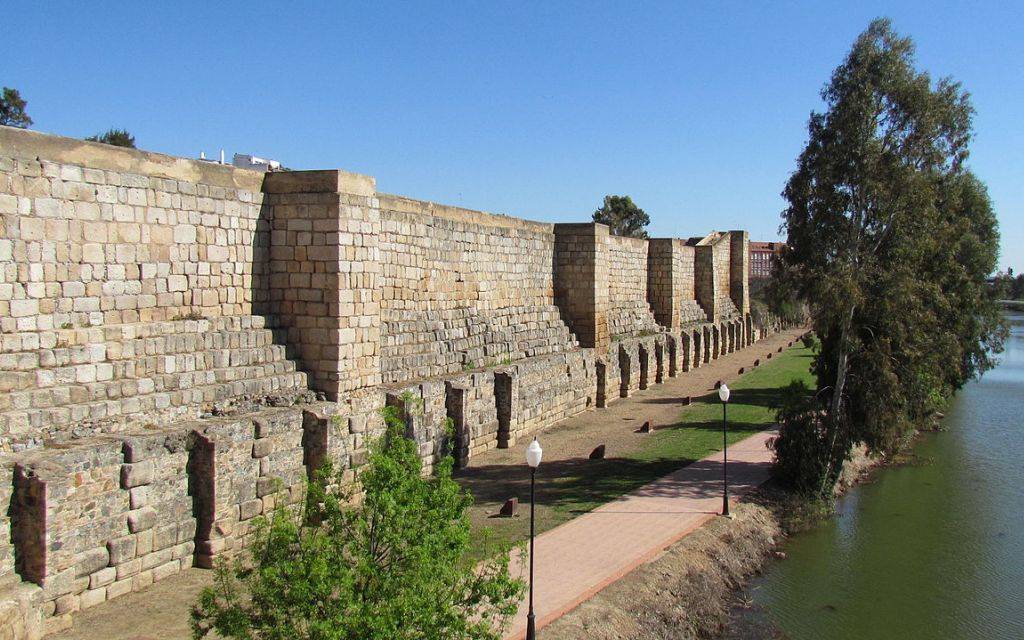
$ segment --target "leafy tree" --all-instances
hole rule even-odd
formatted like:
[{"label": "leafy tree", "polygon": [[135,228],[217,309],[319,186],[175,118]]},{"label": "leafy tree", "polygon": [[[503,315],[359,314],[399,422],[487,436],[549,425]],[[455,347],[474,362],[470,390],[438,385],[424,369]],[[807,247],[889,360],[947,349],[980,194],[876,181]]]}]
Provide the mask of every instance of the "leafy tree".
[{"label": "leafy tree", "polygon": [[0,125],[10,126],[20,128],[26,128],[33,124],[33,120],[29,117],[25,111],[27,103],[20,95],[16,89],[3,87],[0,99]]},{"label": "leafy tree", "polygon": [[641,238],[648,238],[645,228],[650,222],[649,216],[633,202],[629,196],[608,195],[604,197],[603,206],[595,211],[593,215],[593,222],[609,225],[610,233],[614,235]]},{"label": "leafy tree", "polygon": [[821,459],[805,461],[819,479],[817,491],[827,495],[854,443],[863,442],[876,451],[889,452],[967,380],[992,366],[992,353],[1000,350],[1005,332],[999,310],[987,291],[986,278],[994,271],[998,244],[997,223],[984,185],[966,169],[973,111],[968,96],[957,83],[945,78],[933,83],[928,74],[915,70],[912,41],[895,34],[888,20],[873,20],[821,93],[827,112],[811,114],[807,144],[783,193],[789,204],[782,217],[788,240],[780,262],[787,279],[810,305],[816,333],[823,343],[814,363],[822,412]]},{"label": "leafy tree", "polygon": [[135,138],[127,130],[121,129],[115,129],[113,128],[104,133],[85,138],[88,141],[98,142],[110,145],[136,149]]},{"label": "leafy tree", "polygon": [[467,508],[472,500],[451,477],[453,462],[449,455],[439,465],[436,477],[423,478],[415,443],[403,436],[405,426],[394,408],[385,409],[386,434],[372,446],[369,462],[359,477],[364,492],[360,505],[353,494],[340,490],[342,477],[326,464],[308,486],[308,498],[300,517],[279,508],[271,518],[258,521],[249,565],[220,563],[213,586],[204,590],[192,612],[193,638],[203,638],[212,631],[221,637],[254,640],[307,639],[311,640],[472,639],[499,639],[501,626],[515,612],[524,584],[510,577],[507,552],[478,566],[464,558],[470,542]]},{"label": "leafy tree", "polygon": [[1024,299],[1024,274],[1017,274],[1015,277],[1012,268],[1008,268],[1006,272],[998,273],[993,280],[992,290],[995,297],[1002,300],[1020,300]]}]

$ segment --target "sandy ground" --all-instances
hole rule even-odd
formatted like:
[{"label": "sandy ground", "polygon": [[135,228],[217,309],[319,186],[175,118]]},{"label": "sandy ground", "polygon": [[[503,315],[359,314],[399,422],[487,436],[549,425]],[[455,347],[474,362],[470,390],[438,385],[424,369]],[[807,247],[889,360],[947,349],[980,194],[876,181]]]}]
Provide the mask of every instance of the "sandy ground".
[{"label": "sandy ground", "polygon": [[[590,411],[542,430],[538,434],[544,444],[544,463],[585,459],[597,444],[605,443],[609,457],[639,446],[643,436],[633,432],[649,419],[654,426],[675,424],[678,420],[682,397],[702,395],[712,390],[717,380],[730,381],[738,377],[739,367],[751,367],[754,361],[797,339],[804,329],[781,332],[753,345],[666,381],[611,404],[607,409]],[[129,594],[75,614],[71,628],[48,637],[56,640],[184,640],[190,638],[189,612],[199,593],[213,579],[210,571],[194,568],[155,584],[143,592]],[[491,518],[506,498],[514,494],[528,499],[528,477],[523,460],[528,438],[511,448],[492,451],[477,457],[461,475],[460,482],[471,489],[478,502],[471,516],[476,520]],[[539,513],[538,517],[543,527],[543,515]]]}]

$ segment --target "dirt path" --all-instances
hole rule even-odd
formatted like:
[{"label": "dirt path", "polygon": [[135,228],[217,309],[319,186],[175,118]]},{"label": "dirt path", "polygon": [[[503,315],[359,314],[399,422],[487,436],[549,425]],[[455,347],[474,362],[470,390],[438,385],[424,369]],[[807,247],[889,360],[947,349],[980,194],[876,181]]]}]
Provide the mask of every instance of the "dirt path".
[{"label": "dirt path", "polygon": [[[597,443],[605,443],[609,455],[620,454],[639,445],[641,436],[632,432],[648,419],[656,426],[672,424],[678,420],[681,397],[698,396],[708,392],[719,379],[729,381],[737,378],[739,367],[750,367],[755,360],[786,345],[801,334],[802,330],[792,330],[774,335],[747,348],[722,357],[693,371],[685,373],[614,403],[607,409],[590,411],[542,430],[545,462],[586,457]],[[202,588],[210,583],[212,572],[200,569],[191,569],[153,585],[143,592],[129,594],[75,614],[72,628],[48,637],[54,640],[185,640],[190,638],[189,611]],[[527,477],[522,482],[509,478],[511,466],[524,467],[524,448],[529,441],[525,440],[512,449],[491,451],[475,459],[459,481],[472,489],[479,502],[473,509],[473,519],[489,518],[508,495],[515,495],[516,488],[526,487]],[[519,491],[518,495],[526,498],[529,494]],[[633,424],[636,428],[622,428]]]}]

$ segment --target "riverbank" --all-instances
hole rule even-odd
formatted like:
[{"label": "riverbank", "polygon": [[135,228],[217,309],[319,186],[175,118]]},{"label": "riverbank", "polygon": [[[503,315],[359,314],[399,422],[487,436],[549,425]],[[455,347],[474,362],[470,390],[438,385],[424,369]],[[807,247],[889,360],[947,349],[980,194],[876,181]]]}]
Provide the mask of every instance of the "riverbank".
[{"label": "riverbank", "polygon": [[[748,604],[742,589],[773,560],[784,556],[783,548],[788,535],[815,525],[830,514],[828,509],[807,502],[767,485],[749,494],[733,508],[734,519],[716,518],[665,550],[660,556],[637,569],[545,628],[545,639],[568,640],[586,637],[590,640],[685,640],[714,637],[730,640],[749,640],[775,637],[774,630],[750,622],[744,614]],[[879,461],[860,448],[846,465],[836,491],[842,492],[863,480]]]},{"label": "riverbank", "polygon": [[995,368],[961,388],[938,418],[938,429],[922,431],[904,453],[883,465],[836,502],[836,516],[785,540],[786,561],[767,563],[740,596],[750,601],[743,623],[758,622],[757,633],[739,638],[771,638],[776,629],[792,640],[857,640],[868,637],[878,640],[912,640],[928,638],[956,638],[960,640],[1018,640],[1024,637],[1024,599],[1018,586],[1024,583],[1024,530],[1020,526],[1020,514],[1024,509],[1024,466],[1024,432],[1021,428],[1020,398],[1024,396],[1024,314],[1006,314],[1012,328]]}]

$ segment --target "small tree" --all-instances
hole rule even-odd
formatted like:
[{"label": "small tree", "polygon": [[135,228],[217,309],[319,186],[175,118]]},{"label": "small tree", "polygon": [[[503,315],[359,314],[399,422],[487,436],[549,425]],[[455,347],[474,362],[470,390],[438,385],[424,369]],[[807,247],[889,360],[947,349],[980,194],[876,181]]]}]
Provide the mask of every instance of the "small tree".
[{"label": "small tree", "polygon": [[609,225],[610,233],[614,235],[641,238],[648,238],[645,228],[650,222],[649,216],[633,202],[629,196],[606,195],[604,199],[603,206],[595,211],[593,215],[593,222]]},{"label": "small tree", "polygon": [[110,145],[136,149],[135,138],[127,130],[121,129],[115,129],[113,128],[104,133],[85,138],[88,141],[98,142]]},{"label": "small tree", "polygon": [[782,390],[782,402],[776,416],[779,427],[779,435],[769,440],[769,447],[774,451],[775,459],[772,471],[773,478],[789,489],[805,495],[815,495],[820,489],[820,479],[827,471],[825,466],[828,462],[827,447],[827,428],[822,407],[812,395],[812,390],[802,381],[794,381]]},{"label": "small tree", "polygon": [[25,111],[27,103],[20,95],[16,89],[3,87],[2,94],[0,98],[0,125],[22,128],[26,128],[33,124],[33,120],[29,117]]},{"label": "small tree", "polygon": [[453,462],[449,455],[442,460],[435,477],[423,478],[415,443],[403,436],[404,425],[395,408],[386,408],[386,434],[372,446],[369,462],[359,477],[364,493],[360,506],[354,506],[351,494],[335,489],[343,480],[326,465],[308,486],[308,498],[301,518],[278,509],[270,519],[259,519],[251,549],[251,565],[219,563],[213,587],[205,588],[193,610],[193,637],[199,639],[214,631],[221,637],[251,640],[319,639],[344,640],[389,640],[399,638],[441,638],[457,640],[498,640],[502,625],[515,613],[524,585],[510,577],[508,552],[477,566],[466,559],[470,528],[466,510],[472,500],[451,477]]}]

